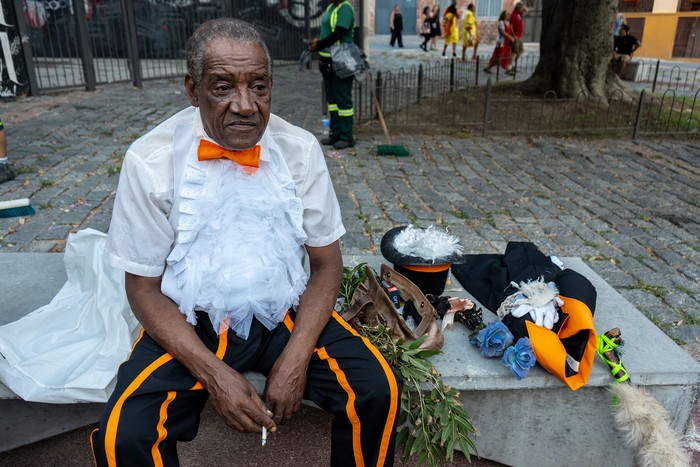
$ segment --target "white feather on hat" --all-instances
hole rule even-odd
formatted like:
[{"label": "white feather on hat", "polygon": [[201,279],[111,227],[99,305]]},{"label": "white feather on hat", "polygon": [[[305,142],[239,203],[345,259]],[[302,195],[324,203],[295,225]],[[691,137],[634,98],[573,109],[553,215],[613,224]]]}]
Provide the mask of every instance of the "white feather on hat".
[{"label": "white feather on hat", "polygon": [[413,256],[428,259],[434,262],[439,258],[463,253],[463,248],[456,237],[437,230],[432,225],[424,229],[409,225],[397,234],[394,240],[394,248],[400,253],[407,256]]}]

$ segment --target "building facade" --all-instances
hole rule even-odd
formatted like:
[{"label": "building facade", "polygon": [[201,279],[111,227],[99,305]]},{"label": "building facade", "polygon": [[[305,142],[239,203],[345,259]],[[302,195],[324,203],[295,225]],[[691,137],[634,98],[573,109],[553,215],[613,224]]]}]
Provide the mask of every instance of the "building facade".
[{"label": "building facade", "polygon": [[690,61],[700,63],[700,0],[620,0],[619,9],[625,16],[630,29],[630,33],[639,39],[643,46],[634,54],[638,57]]}]

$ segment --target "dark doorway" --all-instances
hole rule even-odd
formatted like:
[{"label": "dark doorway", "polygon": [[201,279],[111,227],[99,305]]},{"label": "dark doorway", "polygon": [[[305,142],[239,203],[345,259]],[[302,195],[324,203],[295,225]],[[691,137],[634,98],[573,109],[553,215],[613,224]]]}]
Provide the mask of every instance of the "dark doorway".
[{"label": "dark doorway", "polygon": [[678,20],[678,25],[675,38],[673,52],[673,57],[685,57],[700,58],[700,17],[680,17]]}]

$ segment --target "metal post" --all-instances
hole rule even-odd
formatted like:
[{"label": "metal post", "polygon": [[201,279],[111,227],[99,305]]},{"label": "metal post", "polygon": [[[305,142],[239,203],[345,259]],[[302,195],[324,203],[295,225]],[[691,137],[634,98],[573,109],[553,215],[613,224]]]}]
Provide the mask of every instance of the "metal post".
[{"label": "metal post", "polygon": [[488,78],[487,82],[485,99],[484,104],[484,114],[482,130],[482,136],[486,136],[488,131],[489,111],[490,99],[492,84],[492,79]]},{"label": "metal post", "polygon": [[[377,101],[380,105],[381,108],[384,108],[384,103],[382,99],[383,98],[382,89],[382,75],[381,71],[377,71],[377,75],[375,83],[375,94]],[[378,114],[375,116],[378,117]]]},{"label": "metal post", "polygon": [[364,18],[365,5],[364,4],[365,0],[359,0],[359,20],[360,32],[357,45],[361,50],[365,50],[364,49],[365,23]]},{"label": "metal post", "polygon": [[22,0],[13,0],[16,17],[17,26],[20,38],[25,67],[30,90],[29,95],[34,96],[39,95],[40,92],[36,74],[36,70],[34,64],[34,59],[28,39],[28,33],[26,25],[20,16],[20,12],[22,12],[24,7]]},{"label": "metal post", "polygon": [[83,0],[72,0],[75,17],[75,22],[76,38],[79,54],[82,61],[83,73],[85,81],[86,91],[94,91],[96,88],[96,77],[92,52],[89,41],[88,32],[87,21],[84,2]]},{"label": "metal post", "polygon": [[423,79],[424,70],[423,69],[423,64],[419,64],[418,72],[417,93],[417,102],[419,103],[421,99],[422,95]]},{"label": "metal post", "polygon": [[454,92],[455,72],[455,59],[451,57],[450,62],[450,73],[449,80],[450,92]]},{"label": "metal post", "polygon": [[137,38],[137,33],[133,5],[133,1],[129,0],[122,0],[122,9],[124,13],[124,21],[127,41],[127,52],[128,60],[132,73],[132,81],[134,86],[140,88],[143,86],[143,75],[138,51]]},{"label": "metal post", "polygon": [[641,124],[641,117],[643,109],[643,105],[645,93],[644,89],[640,92],[639,101],[635,123],[632,138],[636,139],[639,133],[640,128]]},{"label": "metal post", "polygon": [[477,54],[476,61],[475,81],[475,87],[478,86],[479,82],[480,62],[480,58]]},{"label": "metal post", "polygon": [[235,18],[239,18],[240,14],[240,1],[238,0],[233,0],[231,1],[232,7],[232,17]]},{"label": "metal post", "polygon": [[[306,39],[310,42],[312,39],[311,35],[310,12],[310,0],[304,0],[304,19],[305,31]],[[310,66],[310,60],[308,65],[307,63],[307,70]]]},{"label": "metal post", "polygon": [[652,93],[654,93],[656,88],[657,81],[659,70],[660,64],[660,60],[657,60],[655,73],[652,88]]}]

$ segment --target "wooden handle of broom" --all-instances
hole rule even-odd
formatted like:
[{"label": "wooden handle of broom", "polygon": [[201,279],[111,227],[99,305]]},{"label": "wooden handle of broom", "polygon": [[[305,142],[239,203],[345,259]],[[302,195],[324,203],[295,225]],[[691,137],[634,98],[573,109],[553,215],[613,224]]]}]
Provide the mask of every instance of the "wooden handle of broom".
[{"label": "wooden handle of broom", "polygon": [[385,137],[387,145],[391,145],[391,141],[381,108],[377,99],[372,82],[368,79],[370,91],[375,107],[379,117],[380,123],[382,127]]}]

